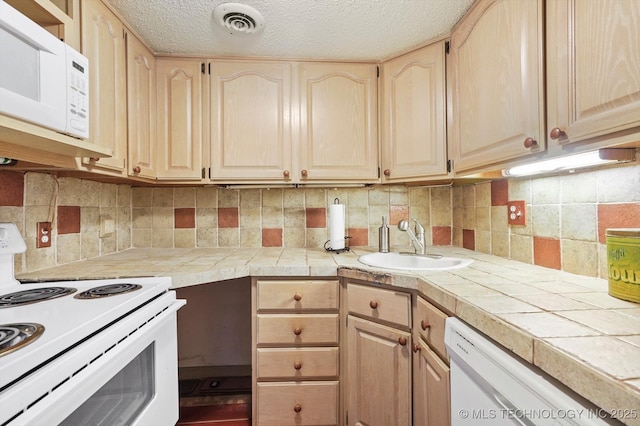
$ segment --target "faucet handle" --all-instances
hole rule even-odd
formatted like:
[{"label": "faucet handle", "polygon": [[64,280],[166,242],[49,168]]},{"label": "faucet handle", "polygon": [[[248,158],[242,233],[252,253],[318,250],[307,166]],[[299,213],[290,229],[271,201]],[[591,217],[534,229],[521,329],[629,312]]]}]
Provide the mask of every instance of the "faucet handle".
[{"label": "faucet handle", "polygon": [[415,233],[418,234],[424,234],[425,230],[423,226],[415,219],[412,219],[412,220],[415,224]]}]

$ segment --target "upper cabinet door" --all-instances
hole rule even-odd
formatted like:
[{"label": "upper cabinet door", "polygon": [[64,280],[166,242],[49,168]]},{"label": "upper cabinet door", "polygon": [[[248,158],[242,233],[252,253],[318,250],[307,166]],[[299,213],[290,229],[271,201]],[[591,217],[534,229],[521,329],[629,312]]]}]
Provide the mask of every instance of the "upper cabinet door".
[{"label": "upper cabinet door", "polygon": [[282,62],[214,61],[210,64],[211,68],[210,87],[211,179],[215,181],[252,181],[289,182],[292,176],[291,153],[291,64]]},{"label": "upper cabinet door", "polygon": [[[555,0],[547,3],[548,95],[548,136],[562,145],[593,140],[621,132],[632,140],[637,140],[640,132],[640,15],[640,2],[635,0],[596,1]],[[632,136],[628,130],[635,128]]]},{"label": "upper cabinet door", "polygon": [[452,113],[450,126],[456,172],[477,169],[543,151],[545,147],[544,115],[543,48],[543,0],[480,0],[455,28],[451,37]]},{"label": "upper cabinet door", "polygon": [[155,178],[156,152],[156,94],[155,57],[138,39],[131,34],[127,34],[127,83],[128,139],[128,175]]},{"label": "upper cabinet door", "polygon": [[126,68],[125,35],[124,27],[117,17],[99,0],[84,0],[82,4],[82,52],[89,60],[90,94],[90,142],[113,150],[113,157],[96,159],[84,158],[81,163],[90,169],[95,168],[123,172],[126,166],[127,143],[126,90]]},{"label": "upper cabinet door", "polygon": [[168,59],[158,58],[156,62],[157,80],[157,115],[161,118],[157,120],[158,179],[195,180],[201,180],[202,168],[202,71],[203,64],[200,60],[186,59]]},{"label": "upper cabinet door", "polygon": [[300,63],[299,92],[300,129],[298,178],[300,182],[314,181],[337,182],[335,181],[378,182],[377,99],[377,69],[373,64],[322,63]]},{"label": "upper cabinet door", "polygon": [[382,72],[382,156],[383,182],[408,181],[447,175],[445,63],[444,50],[444,42],[440,42],[382,63]]}]

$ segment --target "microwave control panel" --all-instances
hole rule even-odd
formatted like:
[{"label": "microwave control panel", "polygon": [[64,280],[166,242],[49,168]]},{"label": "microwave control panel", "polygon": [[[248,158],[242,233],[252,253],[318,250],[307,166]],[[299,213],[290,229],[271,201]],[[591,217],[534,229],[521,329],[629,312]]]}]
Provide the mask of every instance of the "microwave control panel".
[{"label": "microwave control panel", "polygon": [[67,51],[67,118],[67,132],[87,139],[89,135],[89,92],[88,59],[70,47],[66,45]]}]

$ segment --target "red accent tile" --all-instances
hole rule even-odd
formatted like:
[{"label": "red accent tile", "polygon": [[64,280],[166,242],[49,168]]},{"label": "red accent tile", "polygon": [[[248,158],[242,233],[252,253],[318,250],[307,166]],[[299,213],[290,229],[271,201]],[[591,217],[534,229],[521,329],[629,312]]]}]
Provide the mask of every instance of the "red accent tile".
[{"label": "red accent tile", "polygon": [[369,232],[367,228],[348,228],[348,246],[352,247],[361,246],[369,246]]},{"label": "red accent tile", "polygon": [[463,248],[469,249],[471,250],[475,250],[475,230],[469,229],[463,229]]},{"label": "red accent tile", "polygon": [[306,218],[306,228],[326,228],[326,208],[305,208]]},{"label": "red accent tile", "polygon": [[502,179],[500,180],[496,180],[491,182],[491,206],[503,206],[507,205],[508,199],[508,179]]},{"label": "red accent tile", "polygon": [[24,184],[24,175],[23,173],[7,171],[0,171],[0,206],[23,206]]},{"label": "red accent tile", "polygon": [[176,229],[195,228],[195,208],[175,208],[174,213],[174,221]]},{"label": "red accent tile", "polygon": [[409,220],[409,206],[396,206],[392,205],[390,208],[389,225],[396,225],[402,220]]},{"label": "red accent tile", "polygon": [[283,236],[283,232],[282,228],[266,228],[262,230],[262,247],[282,247]]},{"label": "red accent tile", "polygon": [[218,210],[218,228],[239,228],[238,208],[236,207],[219,207]]},{"label": "red accent tile", "polygon": [[80,233],[81,215],[81,210],[79,206],[58,206],[57,211],[57,234],[59,235],[75,233]]},{"label": "red accent tile", "polygon": [[534,236],[534,263],[537,265],[560,270],[561,268],[561,255],[560,240],[558,239],[538,237]]},{"label": "red accent tile", "polygon": [[606,238],[605,233],[607,228],[640,228],[640,203],[628,203],[624,204],[620,204],[598,204],[597,208],[598,222],[598,241],[601,243],[606,243]]},{"label": "red accent tile", "polygon": [[452,239],[452,231],[450,226],[432,226],[432,245],[451,245]]}]

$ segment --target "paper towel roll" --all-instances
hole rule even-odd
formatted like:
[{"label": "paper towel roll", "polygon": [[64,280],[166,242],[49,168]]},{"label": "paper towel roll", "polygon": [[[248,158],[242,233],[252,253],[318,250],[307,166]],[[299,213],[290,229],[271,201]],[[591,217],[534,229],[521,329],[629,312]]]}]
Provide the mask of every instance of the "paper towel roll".
[{"label": "paper towel roll", "polygon": [[333,250],[341,250],[345,248],[345,205],[341,204],[331,204],[329,207],[329,214],[330,248]]}]

